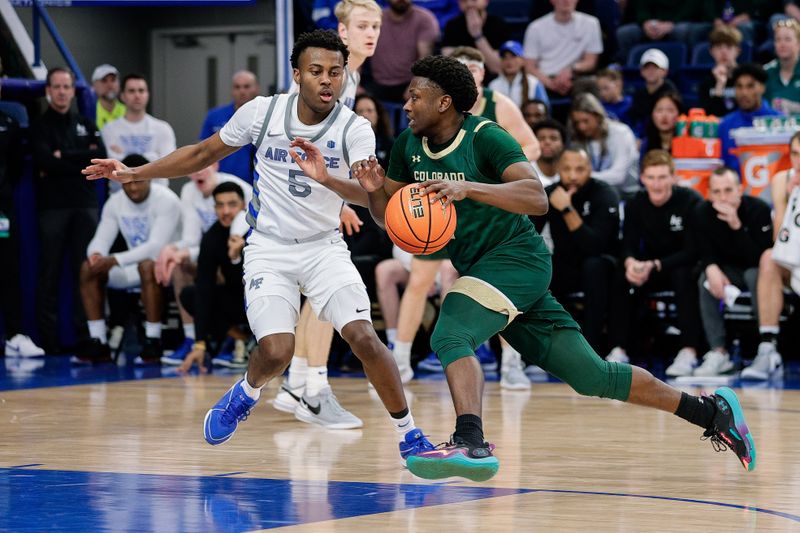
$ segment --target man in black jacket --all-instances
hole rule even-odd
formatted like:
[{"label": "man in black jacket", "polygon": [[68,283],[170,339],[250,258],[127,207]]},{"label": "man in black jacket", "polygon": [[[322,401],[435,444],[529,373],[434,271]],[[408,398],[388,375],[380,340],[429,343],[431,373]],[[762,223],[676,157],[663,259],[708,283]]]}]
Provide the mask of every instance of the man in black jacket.
[{"label": "man in black jacket", "polygon": [[614,256],[617,250],[619,227],[619,199],[613,187],[602,181],[590,177],[591,163],[588,154],[581,148],[568,148],[559,156],[558,167],[560,181],[545,188],[551,207],[547,215],[532,218],[539,232],[549,222],[554,246],[553,257],[553,276],[550,289],[559,301],[565,301],[565,296],[578,292],[584,292],[584,310],[581,323],[584,335],[595,350],[599,350],[609,304],[609,291],[616,262]]},{"label": "man in black jacket", "polygon": [[46,90],[49,106],[33,127],[31,137],[38,169],[37,198],[41,248],[39,278],[37,296],[39,330],[46,353],[58,353],[59,347],[57,322],[58,308],[58,285],[63,255],[67,251],[72,268],[75,310],[73,316],[77,327],[83,328],[84,318],[80,297],[77,292],[79,268],[98,222],[98,207],[95,184],[86,180],[81,171],[92,159],[106,157],[102,142],[93,121],[74,112],[71,108],[75,93],[73,73],[63,68],[54,68],[48,72]]},{"label": "man in black jacket", "polygon": [[674,290],[678,325],[681,332],[680,339],[682,347],[672,364],[667,369],[667,376],[690,375],[696,364],[698,346],[700,342],[700,320],[697,302],[696,277],[692,274],[697,259],[691,232],[691,222],[696,205],[701,201],[700,195],[690,189],[677,186],[672,157],[665,150],[650,150],[643,159],[641,177],[645,190],[637,193],[625,206],[621,261],[613,287],[611,313],[609,320],[609,342],[614,347],[606,360],[621,362],[628,360],[627,350],[631,346],[630,333],[636,329],[633,321],[634,311],[640,311],[647,294],[657,291]]},{"label": "man in black jacket", "polygon": [[714,171],[709,179],[708,201],[702,203],[696,207],[694,230],[700,259],[703,270],[698,283],[702,321],[710,351],[705,354],[703,364],[694,370],[695,376],[715,376],[730,373],[735,370],[726,347],[726,334],[724,321],[721,312],[721,302],[735,297],[730,291],[750,289],[752,302],[757,302],[756,291],[759,262],[762,253],[772,246],[772,224],[770,207],[763,200],[743,194],[742,185],[735,171],[725,166]]},{"label": "man in black jacket", "polygon": [[[197,341],[178,370],[182,373],[187,372],[196,362],[203,373],[207,371],[203,364],[209,341],[223,337],[230,327],[247,323],[244,299],[242,253],[245,243],[244,238],[231,232],[231,225],[243,218],[245,206],[244,193],[240,186],[232,182],[222,182],[213,191],[217,220],[202,237],[197,265],[196,284],[183,289],[180,296],[182,304],[194,318]],[[247,366],[247,360],[235,354],[227,366],[234,368],[243,368]],[[217,283],[220,275],[224,283]]]}]

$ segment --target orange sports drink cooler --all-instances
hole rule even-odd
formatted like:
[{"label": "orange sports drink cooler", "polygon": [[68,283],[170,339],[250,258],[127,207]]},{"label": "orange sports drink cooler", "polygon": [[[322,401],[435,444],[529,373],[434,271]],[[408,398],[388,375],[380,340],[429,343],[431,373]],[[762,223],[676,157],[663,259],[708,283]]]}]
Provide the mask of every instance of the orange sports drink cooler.
[{"label": "orange sports drink cooler", "polygon": [[731,151],[739,157],[741,178],[745,188],[745,193],[753,196],[760,197],[771,204],[769,188],[770,181],[777,172],[791,168],[788,143],[794,131],[782,128],[777,131],[767,131],[759,126],[751,128],[739,128],[732,131],[732,135],[736,141],[737,147]]},{"label": "orange sports drink cooler", "polygon": [[695,190],[705,198],[708,192],[708,180],[713,170],[722,165],[721,154],[721,143],[718,137],[719,118],[706,115],[703,109],[694,108],[689,111],[688,115],[681,115],[676,126],[676,135],[672,141],[672,154],[675,162],[676,174],[679,178],[679,185],[689,187]]}]

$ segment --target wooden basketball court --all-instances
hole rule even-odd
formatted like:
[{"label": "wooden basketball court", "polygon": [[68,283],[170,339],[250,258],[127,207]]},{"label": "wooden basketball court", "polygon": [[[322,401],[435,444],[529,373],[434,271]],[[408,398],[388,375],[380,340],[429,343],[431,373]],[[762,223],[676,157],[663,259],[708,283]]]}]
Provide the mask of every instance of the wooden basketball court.
[{"label": "wooden basketball court", "polygon": [[[672,415],[610,401],[580,397],[561,383],[535,383],[529,392],[504,392],[496,381],[486,383],[485,428],[502,464],[498,476],[481,484],[455,479],[433,482],[415,478],[400,465],[395,434],[376,395],[369,392],[364,379],[338,378],[330,380],[341,403],[365,421],[363,430],[331,431],[307,425],[270,407],[277,383],[264,392],[261,402],[230,442],[213,448],[202,439],[203,414],[235,380],[235,375],[139,379],[148,374],[126,374],[113,367],[106,379],[98,369],[56,379],[50,361],[41,369],[10,369],[9,357],[0,375],[0,531],[92,530],[139,531],[249,531],[282,527],[295,531],[404,531],[800,531],[800,464],[795,453],[800,436],[800,391],[777,388],[737,388],[758,447],[757,471],[747,474],[731,452],[715,453],[709,442],[700,441],[701,431]],[[407,389],[417,424],[437,443],[447,439],[455,418],[445,382],[435,379],[414,380]],[[155,368],[154,376],[168,373]]]}]

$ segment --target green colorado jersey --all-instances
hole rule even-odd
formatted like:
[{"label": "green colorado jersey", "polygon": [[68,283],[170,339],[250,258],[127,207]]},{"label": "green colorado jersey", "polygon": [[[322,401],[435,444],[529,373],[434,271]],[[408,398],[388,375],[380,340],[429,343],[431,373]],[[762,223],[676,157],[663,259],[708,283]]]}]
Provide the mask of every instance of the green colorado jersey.
[{"label": "green colorado jersey", "polygon": [[488,88],[483,88],[483,100],[480,107],[477,111],[476,116],[484,117],[492,121],[497,122],[495,92]]},{"label": "green colorado jersey", "polygon": [[[487,119],[468,115],[455,138],[442,146],[429,145],[428,139],[414,136],[409,128],[401,133],[393,147],[387,176],[393,180],[407,183],[434,180],[468,181],[491,184],[501,184],[501,177],[506,168],[517,162],[529,163],[519,144],[501,127]],[[527,216],[515,214],[487,204],[466,199],[454,203],[457,213],[457,226],[454,239],[448,244],[447,251],[456,269],[463,273],[482,257],[507,243],[518,243],[528,237],[536,237],[535,229]]]}]

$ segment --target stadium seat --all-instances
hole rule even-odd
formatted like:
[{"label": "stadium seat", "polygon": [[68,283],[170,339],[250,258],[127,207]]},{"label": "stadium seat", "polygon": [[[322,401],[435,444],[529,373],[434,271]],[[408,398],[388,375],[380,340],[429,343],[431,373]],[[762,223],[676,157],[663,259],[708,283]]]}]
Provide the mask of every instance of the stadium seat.
[{"label": "stadium seat", "polygon": [[[691,65],[696,66],[708,66],[710,69],[715,63],[710,53],[710,42],[702,42],[695,45],[693,48],[691,56]],[[741,52],[737,60],[738,63],[743,63],[751,61],[752,57],[752,44],[746,40],[741,43]]]},{"label": "stadium seat", "polygon": [[491,14],[503,18],[508,25],[511,32],[508,38],[519,41],[523,40],[525,30],[531,21],[529,15],[531,8],[531,0],[492,0],[488,5],[486,9]]},{"label": "stadium seat", "polygon": [[684,65],[686,61],[687,51],[687,47],[684,43],[668,41],[664,42],[643,43],[635,46],[629,51],[627,61],[627,67],[632,68],[639,68],[639,62],[641,57],[645,51],[652,48],[656,48],[664,52],[669,59],[671,72],[678,72]]},{"label": "stadium seat", "polygon": [[403,104],[383,101],[382,104],[388,114],[395,136],[399,135],[402,131],[406,129],[408,125],[408,119],[405,112],[403,110]]},{"label": "stadium seat", "polygon": [[28,115],[25,106],[17,102],[9,101],[2,101],[0,104],[0,110],[12,118],[23,128],[27,128],[29,124]]}]

